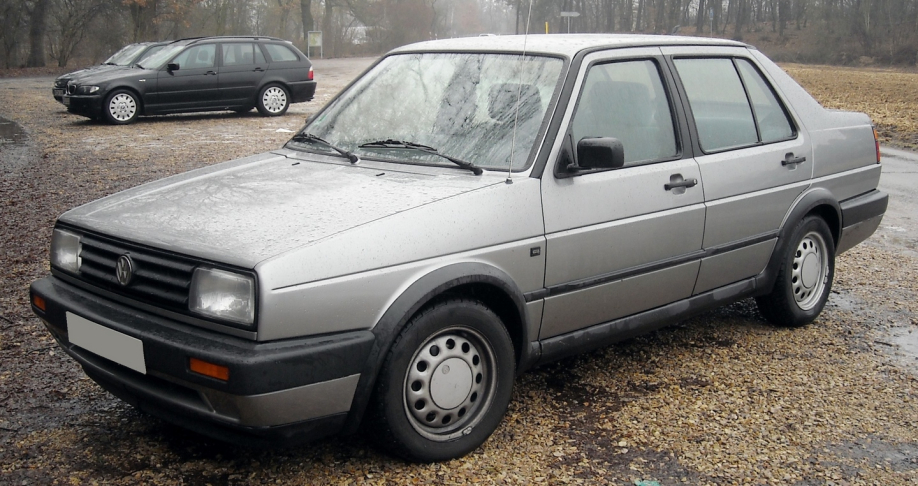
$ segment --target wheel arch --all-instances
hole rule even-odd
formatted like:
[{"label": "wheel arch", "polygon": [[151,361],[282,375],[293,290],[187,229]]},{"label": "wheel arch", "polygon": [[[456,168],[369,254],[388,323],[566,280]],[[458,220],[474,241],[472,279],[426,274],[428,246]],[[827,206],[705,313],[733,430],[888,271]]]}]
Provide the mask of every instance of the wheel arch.
[{"label": "wheel arch", "polygon": [[770,293],[773,288],[776,277],[789,241],[790,234],[798,222],[811,215],[815,215],[823,219],[829,227],[832,237],[833,250],[838,244],[841,234],[842,215],[840,205],[835,197],[827,188],[814,188],[800,195],[786,214],[778,231],[778,239],[766,269],[757,277],[758,296]]},{"label": "wheel arch", "polygon": [[481,301],[499,317],[510,335],[514,347],[516,363],[518,370],[531,360],[524,295],[509,275],[494,266],[478,262],[451,264],[429,272],[411,284],[389,307],[372,330],[376,339],[362,371],[344,430],[347,434],[357,430],[373,393],[378,373],[397,335],[416,314],[432,303],[452,297],[464,297]]}]

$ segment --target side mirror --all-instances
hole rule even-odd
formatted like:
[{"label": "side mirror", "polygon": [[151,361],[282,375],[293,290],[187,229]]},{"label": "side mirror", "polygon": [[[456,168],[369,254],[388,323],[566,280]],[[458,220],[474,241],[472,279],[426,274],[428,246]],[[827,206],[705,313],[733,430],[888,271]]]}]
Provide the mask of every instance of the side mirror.
[{"label": "side mirror", "polygon": [[597,138],[585,138],[580,140],[577,144],[577,168],[581,170],[592,169],[615,169],[624,166],[624,150],[623,145],[618,139],[607,137],[599,137]]},{"label": "side mirror", "polygon": [[167,64],[167,69],[169,72],[176,71],[180,69],[180,65],[177,63],[171,63]]}]

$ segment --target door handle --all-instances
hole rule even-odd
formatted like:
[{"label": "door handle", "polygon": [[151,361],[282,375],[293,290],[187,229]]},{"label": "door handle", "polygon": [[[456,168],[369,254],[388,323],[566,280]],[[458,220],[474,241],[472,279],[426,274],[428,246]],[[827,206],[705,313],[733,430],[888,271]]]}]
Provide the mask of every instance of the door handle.
[{"label": "door handle", "polygon": [[206,72],[205,75],[217,75],[217,72],[216,72],[212,70]]},{"label": "door handle", "polygon": [[252,71],[257,72],[264,72],[265,70],[263,68],[257,67]]},{"label": "door handle", "polygon": [[802,163],[806,161],[806,156],[800,157],[794,157],[794,153],[790,152],[785,154],[785,158],[781,162],[782,166],[797,165]]},{"label": "door handle", "polygon": [[694,187],[698,183],[697,179],[687,179],[680,181],[673,181],[664,185],[665,190],[669,191],[675,188],[687,188]]}]

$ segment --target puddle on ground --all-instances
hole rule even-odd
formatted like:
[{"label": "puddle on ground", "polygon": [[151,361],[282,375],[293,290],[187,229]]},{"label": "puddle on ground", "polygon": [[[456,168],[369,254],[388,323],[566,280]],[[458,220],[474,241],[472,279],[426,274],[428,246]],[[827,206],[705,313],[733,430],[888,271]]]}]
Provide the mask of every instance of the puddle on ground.
[{"label": "puddle on ground", "polygon": [[30,151],[29,138],[27,134],[19,124],[0,116],[0,171],[4,172],[18,169],[28,165],[30,158]]},{"label": "puddle on ground", "polygon": [[28,139],[27,135],[20,125],[7,119],[0,117],[0,145],[13,144],[24,144]]}]

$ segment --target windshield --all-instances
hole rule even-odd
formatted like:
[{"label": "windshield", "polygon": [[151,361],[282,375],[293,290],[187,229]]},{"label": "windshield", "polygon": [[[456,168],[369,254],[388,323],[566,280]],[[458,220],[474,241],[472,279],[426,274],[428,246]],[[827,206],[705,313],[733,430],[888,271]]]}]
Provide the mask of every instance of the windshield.
[{"label": "windshield", "polygon": [[[389,55],[302,130],[363,158],[374,158],[437,165],[450,164],[437,155],[407,147],[400,149],[389,144],[384,148],[370,142],[399,141],[425,145],[441,154],[467,161],[482,168],[506,170],[511,163],[514,170],[525,168],[549,104],[559,83],[563,60],[556,58],[507,54],[447,53]],[[325,152],[331,149],[322,145],[290,141],[288,148]]]},{"label": "windshield", "polygon": [[131,64],[136,55],[137,55],[146,47],[140,44],[129,44],[115,53],[103,62],[103,64],[125,66]]},{"label": "windshield", "polygon": [[171,44],[164,47],[157,52],[151,55],[147,55],[140,63],[144,69],[158,69],[187,46],[183,44]]}]

